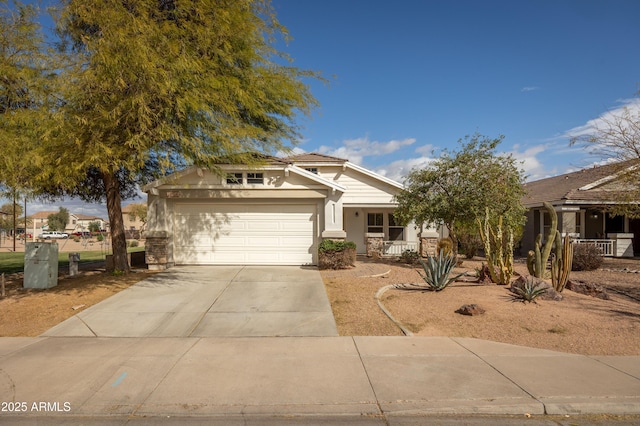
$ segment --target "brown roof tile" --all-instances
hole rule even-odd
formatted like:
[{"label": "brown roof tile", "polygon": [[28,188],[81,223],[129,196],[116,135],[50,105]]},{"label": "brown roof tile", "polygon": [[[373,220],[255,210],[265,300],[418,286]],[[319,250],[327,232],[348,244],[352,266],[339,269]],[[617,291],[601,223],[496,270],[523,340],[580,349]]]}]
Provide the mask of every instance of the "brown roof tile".
[{"label": "brown roof tile", "polygon": [[525,206],[535,205],[540,204],[545,201],[553,202],[568,200],[594,202],[597,201],[611,201],[619,199],[619,192],[616,191],[604,190],[598,187],[592,189],[584,190],[579,189],[603,179],[614,175],[620,171],[630,166],[634,162],[627,162],[629,161],[584,169],[574,172],[530,182],[525,184],[525,188],[527,192],[522,201]]},{"label": "brown roof tile", "polygon": [[330,162],[343,163],[349,160],[317,153],[303,153],[301,154],[295,155],[283,158],[283,160],[293,162],[301,162],[305,163],[312,162]]}]

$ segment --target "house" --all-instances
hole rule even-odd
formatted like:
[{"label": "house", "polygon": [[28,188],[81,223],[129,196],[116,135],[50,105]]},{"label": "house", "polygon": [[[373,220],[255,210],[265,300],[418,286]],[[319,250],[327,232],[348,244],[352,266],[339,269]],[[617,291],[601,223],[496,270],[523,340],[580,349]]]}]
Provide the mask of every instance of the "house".
[{"label": "house", "polygon": [[34,237],[42,233],[42,231],[48,229],[48,216],[52,214],[56,214],[56,211],[42,211],[33,214],[27,218],[31,221],[29,229],[33,228],[33,233]]},{"label": "house", "polygon": [[640,220],[622,216],[615,216],[608,212],[610,207],[620,202],[620,195],[629,185],[620,179],[620,171],[634,165],[618,163],[594,167],[532,182],[526,183],[527,194],[523,199],[523,204],[528,208],[526,224],[522,241],[522,248],[526,251],[533,249],[536,236],[540,233],[546,237],[550,224],[550,215],[543,207],[543,202],[549,202],[558,214],[558,229],[562,235],[568,234],[579,242],[591,242],[601,248],[604,256],[631,257],[640,252]]},{"label": "house", "polygon": [[140,238],[141,234],[144,230],[145,224],[133,211],[134,204],[129,204],[122,207],[123,220],[125,231],[127,234],[127,238]]},{"label": "house", "polygon": [[269,157],[263,166],[254,169],[239,165],[221,165],[221,175],[194,166],[147,185],[142,190],[148,194],[147,230],[146,235],[147,261],[151,269],[161,269],[177,264],[263,264],[312,265],[317,263],[317,246],[324,239],[348,240],[357,243],[357,254],[399,254],[406,249],[418,250],[418,233],[413,225],[402,226],[392,217],[396,205],[394,195],[403,188],[401,184],[343,159],[314,153],[307,153],[284,158]]},{"label": "house", "polygon": [[[77,232],[89,231],[89,223],[96,222],[100,225],[100,229],[105,229],[107,225],[105,221],[101,218],[96,216],[79,214],[73,213],[69,213],[69,220],[64,231],[70,234]],[[34,236],[39,235],[44,230],[48,229],[48,216],[59,212],[55,211],[40,211],[28,217],[31,222],[30,229],[33,228]]]},{"label": "house", "polygon": [[70,214],[70,219],[68,224],[66,228],[72,232],[85,232],[90,230],[90,224],[95,223],[98,225],[100,230],[106,230],[108,226],[107,222],[103,219],[97,216],[93,215],[88,215],[80,214],[74,213],[76,214]]}]

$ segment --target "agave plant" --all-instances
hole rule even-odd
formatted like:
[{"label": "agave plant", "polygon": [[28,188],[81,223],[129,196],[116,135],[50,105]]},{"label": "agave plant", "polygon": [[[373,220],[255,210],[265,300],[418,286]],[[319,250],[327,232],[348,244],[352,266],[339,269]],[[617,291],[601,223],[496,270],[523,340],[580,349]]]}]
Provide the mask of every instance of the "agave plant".
[{"label": "agave plant", "polygon": [[419,259],[425,273],[419,273],[425,282],[428,290],[437,291],[441,291],[458,278],[466,274],[467,273],[462,273],[450,278],[450,274],[457,262],[455,255],[451,254],[443,254],[443,251],[440,251],[437,257],[428,256],[426,262]]},{"label": "agave plant", "polygon": [[533,277],[529,277],[521,286],[513,286],[511,289],[514,294],[514,298],[523,302],[531,302],[536,303],[535,299],[541,295],[546,292],[546,288],[542,287],[541,288],[542,282],[536,282]]}]

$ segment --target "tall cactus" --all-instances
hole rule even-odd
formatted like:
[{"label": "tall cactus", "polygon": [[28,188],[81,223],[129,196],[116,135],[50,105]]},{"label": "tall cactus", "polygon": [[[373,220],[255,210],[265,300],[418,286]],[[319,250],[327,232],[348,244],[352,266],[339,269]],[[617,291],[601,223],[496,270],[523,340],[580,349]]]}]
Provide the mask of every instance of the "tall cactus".
[{"label": "tall cactus", "polygon": [[489,272],[492,282],[503,285],[509,285],[513,273],[513,231],[509,229],[505,248],[504,234],[502,226],[503,222],[502,216],[498,218],[497,229],[494,231],[489,224],[489,210],[487,207],[485,215],[484,225],[478,220],[480,235],[484,244],[485,258],[487,259]]},{"label": "tall cactus", "polygon": [[569,236],[570,235],[565,235],[564,244],[561,243],[561,237],[559,231],[556,231],[556,251],[552,258],[551,267],[552,283],[555,290],[559,292],[562,292],[568,280],[569,274],[572,268],[573,250],[573,245]]},{"label": "tall cactus", "polygon": [[527,266],[530,274],[538,278],[545,278],[546,266],[556,237],[558,220],[556,211],[550,203],[544,201],[544,207],[549,213],[551,220],[551,226],[545,242],[544,247],[541,247],[542,234],[539,233],[535,241],[535,246],[534,250],[529,250],[527,258]]}]

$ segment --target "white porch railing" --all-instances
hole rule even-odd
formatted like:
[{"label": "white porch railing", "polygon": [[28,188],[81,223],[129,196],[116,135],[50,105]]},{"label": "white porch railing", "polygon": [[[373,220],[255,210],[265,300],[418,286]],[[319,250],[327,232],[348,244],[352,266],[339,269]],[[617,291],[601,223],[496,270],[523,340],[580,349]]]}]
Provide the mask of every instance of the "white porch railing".
[{"label": "white porch railing", "polygon": [[405,250],[409,250],[418,251],[418,242],[396,241],[383,241],[383,256],[400,256]]},{"label": "white porch railing", "polygon": [[614,256],[614,240],[604,239],[576,239],[572,242],[583,244],[592,244],[596,246],[600,251],[602,256]]}]

